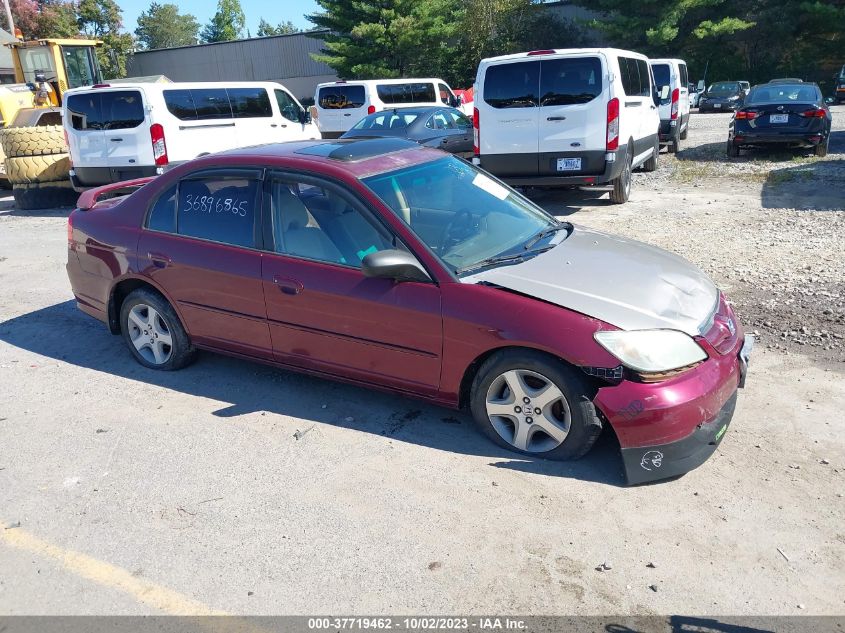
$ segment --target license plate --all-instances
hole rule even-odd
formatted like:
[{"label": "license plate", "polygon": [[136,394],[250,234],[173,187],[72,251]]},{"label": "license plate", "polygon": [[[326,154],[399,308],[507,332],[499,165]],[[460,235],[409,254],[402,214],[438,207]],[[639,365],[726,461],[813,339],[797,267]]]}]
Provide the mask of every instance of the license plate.
[{"label": "license plate", "polygon": [[717,109],[722,107],[722,104],[718,103],[715,103],[714,105],[713,103],[713,107]]},{"label": "license plate", "polygon": [[581,158],[579,157],[577,158],[561,158],[557,159],[557,171],[581,171]]},{"label": "license plate", "polygon": [[788,123],[789,118],[789,114],[771,114],[770,117],[770,123],[774,124],[777,123]]}]

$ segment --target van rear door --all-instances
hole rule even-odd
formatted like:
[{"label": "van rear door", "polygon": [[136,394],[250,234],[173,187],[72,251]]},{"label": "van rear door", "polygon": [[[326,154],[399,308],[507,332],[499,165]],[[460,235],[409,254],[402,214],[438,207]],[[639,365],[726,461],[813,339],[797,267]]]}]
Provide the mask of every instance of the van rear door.
[{"label": "van rear door", "polygon": [[607,100],[601,98],[605,84],[603,59],[597,55],[556,57],[541,60],[540,77],[539,136],[539,175],[544,176],[560,176],[603,173],[605,168]]},{"label": "van rear door", "polygon": [[134,178],[142,174],[136,170],[143,166],[149,167],[155,163],[149,125],[145,124],[147,111],[142,92],[136,89],[99,92],[104,134],[104,147],[107,158],[107,165],[112,169],[112,182]]},{"label": "van rear door", "polygon": [[[66,95],[64,107],[65,115],[64,126],[67,133],[70,157],[75,168],[81,169],[104,167],[105,155],[105,137],[100,109],[100,93],[90,90],[81,93]],[[101,179],[97,184],[103,184]]]},{"label": "van rear door", "polygon": [[356,123],[367,115],[368,99],[367,101],[365,86],[361,84],[335,84],[327,86],[322,86],[318,88],[316,99],[318,110],[317,124],[321,132],[325,134],[340,133],[346,132]]},{"label": "van rear door", "polygon": [[538,135],[540,64],[538,60],[516,61],[488,65],[483,76],[479,94],[475,95],[475,106],[478,111],[480,161],[483,168],[499,176],[535,176],[538,172]]},{"label": "van rear door", "polygon": [[[665,98],[661,98],[659,108],[659,113],[661,121],[667,121],[671,119],[671,96],[672,90],[676,87],[677,79],[674,75],[673,69],[669,63],[653,63],[651,66],[656,88],[660,92],[666,92],[667,96]],[[668,87],[668,92],[664,91],[664,87]]]}]

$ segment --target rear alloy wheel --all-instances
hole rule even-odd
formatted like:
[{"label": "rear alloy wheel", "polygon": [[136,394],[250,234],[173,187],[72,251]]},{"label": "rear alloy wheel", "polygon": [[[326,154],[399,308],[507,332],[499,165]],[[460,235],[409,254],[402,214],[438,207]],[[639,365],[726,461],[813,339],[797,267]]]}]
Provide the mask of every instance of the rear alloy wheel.
[{"label": "rear alloy wheel", "polygon": [[558,460],[574,459],[583,455],[590,449],[599,435],[602,427],[591,400],[589,385],[569,367],[542,354],[526,350],[510,350],[496,354],[483,364],[473,382],[471,396],[471,409],[475,420],[484,434],[501,446],[517,452]]},{"label": "rear alloy wheel", "polygon": [[129,294],[121,308],[121,326],[123,337],[136,360],[146,367],[161,370],[175,370],[189,364],[195,356],[195,352],[182,325],[170,304],[159,293],[146,289],[138,289]]},{"label": "rear alloy wheel", "polygon": [[610,194],[611,201],[615,203],[620,204],[627,202],[630,196],[632,179],[632,157],[630,151],[626,156],[626,161],[622,171],[618,177],[612,181],[613,188]]},{"label": "rear alloy wheel", "polygon": [[814,151],[815,156],[819,157],[823,157],[827,156],[829,147],[829,142],[830,140],[829,135],[824,141],[815,146]]},{"label": "rear alloy wheel", "polygon": [[727,156],[731,158],[735,158],[740,156],[740,149],[730,138],[727,142],[726,150]]}]

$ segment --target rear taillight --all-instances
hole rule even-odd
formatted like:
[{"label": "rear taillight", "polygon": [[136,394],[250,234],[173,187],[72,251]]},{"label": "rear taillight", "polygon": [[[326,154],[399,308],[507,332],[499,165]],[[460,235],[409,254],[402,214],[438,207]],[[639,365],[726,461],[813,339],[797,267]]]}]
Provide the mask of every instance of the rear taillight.
[{"label": "rear taillight", "polygon": [[480,156],[480,127],[479,112],[477,108],[473,108],[473,150],[475,156]]},{"label": "rear taillight", "polygon": [[679,99],[680,93],[678,87],[672,91],[671,98],[671,120],[677,120],[679,113]]},{"label": "rear taillight", "polygon": [[374,114],[376,111],[376,109],[374,105],[370,105],[369,107],[368,105],[367,114],[369,115]]},{"label": "rear taillight", "polygon": [[618,149],[619,145],[619,98],[612,98],[607,105],[607,117],[606,140],[606,149],[609,151],[614,151]]},{"label": "rear taillight", "polygon": [[800,116],[806,118],[824,118],[826,115],[826,111],[822,109],[814,109],[812,110],[808,110],[801,113],[800,112]]},{"label": "rear taillight", "polygon": [[557,52],[553,49],[545,49],[541,50],[536,50],[528,52],[526,56],[532,56],[549,55]]},{"label": "rear taillight", "polygon": [[163,126],[161,124],[155,123],[150,128],[150,134],[152,143],[155,166],[166,166],[168,163],[167,151]]},{"label": "rear taillight", "polygon": [[735,120],[753,120],[759,117],[761,115],[757,112],[751,111],[745,111],[741,110],[735,113]]}]

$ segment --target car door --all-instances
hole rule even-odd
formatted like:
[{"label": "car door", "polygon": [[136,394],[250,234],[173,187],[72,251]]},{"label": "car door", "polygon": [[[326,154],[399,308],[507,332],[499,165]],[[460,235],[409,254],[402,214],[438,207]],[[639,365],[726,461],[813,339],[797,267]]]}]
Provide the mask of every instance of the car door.
[{"label": "car door", "polygon": [[540,73],[540,101],[538,126],[539,134],[539,156],[538,167],[540,176],[592,174],[601,174],[605,168],[606,126],[606,100],[601,98],[604,91],[604,75],[601,58],[595,54],[542,59]]},{"label": "car door", "polygon": [[164,114],[156,118],[164,124],[168,154],[171,162],[181,162],[192,159],[202,154],[219,152],[236,146],[235,123],[232,117],[231,107],[226,89],[219,88],[191,88],[163,89],[163,97],[166,109],[173,118]]},{"label": "car door", "polygon": [[[655,86],[652,70],[646,59],[636,59],[639,76],[639,94],[643,100],[642,110],[639,114],[639,140],[636,155],[642,157],[644,153],[654,149],[654,144],[659,142],[658,138],[660,123],[660,114],[653,98]],[[687,104],[687,113],[690,108]]]},{"label": "car door", "polygon": [[65,100],[65,119],[64,123],[68,138],[70,156],[76,169],[105,168],[106,144],[101,109],[101,93],[89,91],[68,95]]},{"label": "car door", "polygon": [[256,241],[261,185],[261,171],[216,169],[189,174],[162,194],[152,206],[138,244],[139,268],[161,288],[174,303],[193,342],[259,358],[272,359],[272,346],[267,322],[261,271],[261,254]]},{"label": "car door", "polygon": [[305,122],[305,117],[306,113],[304,109],[287,91],[279,88],[273,90],[280,116],[279,123],[282,132],[282,137],[284,141],[301,140],[312,138],[311,130],[307,129]]},{"label": "car door", "polygon": [[364,277],[360,262],[368,252],[403,246],[361,203],[342,188],[309,176],[276,174],[269,178],[265,187],[265,247],[262,274],[268,320],[275,359],[286,364],[417,393],[433,395],[438,390],[442,347],[442,327],[440,289],[435,283],[404,282]]},{"label": "car door", "polygon": [[691,97],[689,89],[689,79],[687,67],[685,63],[678,63],[679,87],[679,114],[681,119],[684,123],[684,128],[688,127],[691,104]]},{"label": "car door", "polygon": [[453,126],[448,137],[448,146],[443,147],[450,152],[466,158],[471,158],[473,150],[473,142],[472,121],[460,111],[455,109],[446,110],[446,115],[451,118],[453,122]]}]

